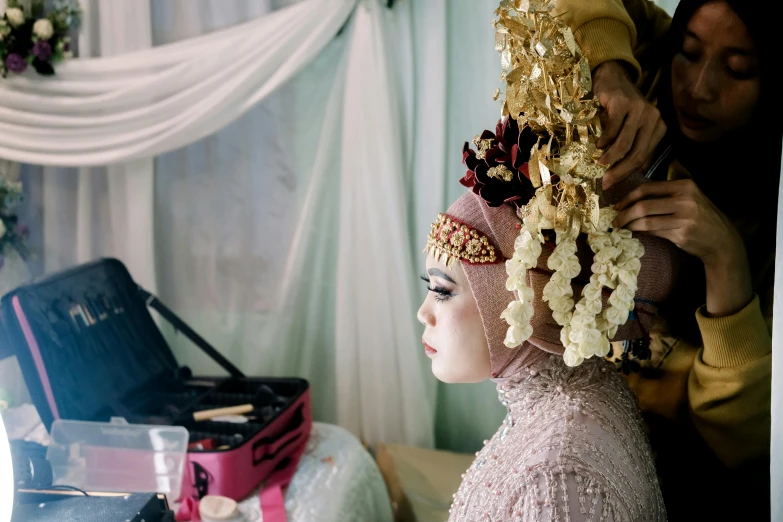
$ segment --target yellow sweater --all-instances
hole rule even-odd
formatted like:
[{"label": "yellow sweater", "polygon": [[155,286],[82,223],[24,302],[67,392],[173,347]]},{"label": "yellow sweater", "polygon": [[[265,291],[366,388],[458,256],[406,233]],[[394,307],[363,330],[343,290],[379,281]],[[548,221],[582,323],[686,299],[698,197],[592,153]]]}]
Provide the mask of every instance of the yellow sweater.
[{"label": "yellow sweater", "polygon": [[[736,468],[769,457],[771,388],[771,289],[764,289],[747,307],[730,317],[709,318],[702,309],[695,311],[704,346],[694,346],[667,334],[665,325],[661,324],[652,332],[653,359],[647,370],[630,378],[629,383],[639,397],[642,410],[678,422],[683,422],[680,413],[685,410],[701,438],[727,467]],[[625,61],[635,73],[639,88],[655,101],[659,71],[646,65],[670,22],[670,17],[652,2],[644,0],[558,0],[556,11],[572,29],[592,68],[610,60]],[[675,160],[668,171],[670,179],[687,175]]]}]

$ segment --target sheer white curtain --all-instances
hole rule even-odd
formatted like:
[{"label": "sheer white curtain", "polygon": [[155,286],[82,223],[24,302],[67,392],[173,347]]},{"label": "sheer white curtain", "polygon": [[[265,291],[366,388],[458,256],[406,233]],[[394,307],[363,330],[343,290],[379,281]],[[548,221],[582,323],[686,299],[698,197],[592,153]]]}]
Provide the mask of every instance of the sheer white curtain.
[{"label": "sheer white curtain", "polygon": [[[123,258],[142,285],[157,286],[159,295],[250,375],[302,375],[311,381],[315,418],[343,424],[367,440],[432,445],[433,393],[415,330],[415,291],[408,225],[406,180],[410,181],[411,125],[413,120],[410,52],[398,54],[395,44],[410,38],[408,6],[393,13],[374,0],[361,3],[340,35],[327,45],[308,67],[232,125],[192,145],[156,158],[154,185],[140,190],[124,185],[119,198],[112,198],[113,178],[103,169],[26,169],[30,218],[40,220],[42,233],[32,239],[43,247],[43,267],[47,271],[108,254]],[[147,22],[156,45],[227,27],[286,6],[282,3],[213,0],[199,2],[161,0],[152,3]],[[144,238],[154,245],[153,274],[147,279],[131,264],[137,244],[126,230],[138,219],[150,219],[155,230]],[[125,1],[107,6],[97,1],[87,13],[98,20],[96,31],[86,31],[89,47],[102,49],[104,34],[117,30],[116,38],[134,36],[117,28],[101,10],[131,8]],[[192,347],[171,334],[175,352],[197,372],[213,373],[216,368]],[[148,197],[153,207],[134,216],[128,196]],[[376,221],[367,218],[368,209],[377,212]]]}]

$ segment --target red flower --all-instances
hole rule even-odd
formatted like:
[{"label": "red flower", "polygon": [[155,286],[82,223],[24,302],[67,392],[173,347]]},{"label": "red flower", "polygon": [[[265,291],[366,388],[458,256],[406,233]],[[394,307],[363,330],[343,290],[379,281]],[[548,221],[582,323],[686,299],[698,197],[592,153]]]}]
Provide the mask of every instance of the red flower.
[{"label": "red flower", "polygon": [[538,136],[527,126],[520,132],[517,121],[511,118],[498,122],[495,132],[486,131],[475,139],[474,143],[478,151],[471,149],[469,143],[465,143],[463,150],[463,162],[468,169],[466,175],[460,180],[461,184],[471,189],[485,200],[489,206],[496,207],[506,203],[512,203],[519,207],[525,205],[536,192],[529,179],[528,164],[531,149],[538,142]]}]

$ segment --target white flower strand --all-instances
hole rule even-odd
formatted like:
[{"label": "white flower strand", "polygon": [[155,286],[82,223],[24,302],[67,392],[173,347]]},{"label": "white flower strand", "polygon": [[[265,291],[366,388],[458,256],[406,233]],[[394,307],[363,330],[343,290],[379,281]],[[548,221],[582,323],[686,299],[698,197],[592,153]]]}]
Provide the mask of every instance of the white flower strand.
[{"label": "white flower strand", "polygon": [[534,237],[527,227],[523,227],[515,242],[515,252],[511,259],[506,262],[506,269],[508,276],[506,286],[509,291],[516,292],[517,298],[511,302],[501,316],[509,325],[504,344],[510,348],[516,348],[532,336],[533,330],[530,322],[533,316],[533,307],[534,291],[526,284],[527,270],[535,267],[542,250],[542,243],[538,236]]},{"label": "white flower strand", "polygon": [[[565,348],[564,361],[568,366],[579,366],[584,360],[595,356],[604,357],[610,352],[610,339],[615,336],[619,326],[625,323],[634,307],[634,298],[644,248],[629,230],[613,228],[611,224],[618,213],[610,208],[600,209],[598,225],[586,224],[582,232],[588,233],[588,243],[595,254],[590,281],[583,289],[581,298],[575,306],[571,281],[581,270],[576,254],[577,250],[575,239],[558,234],[556,247],[546,264],[554,272],[543,292],[543,300],[548,303],[555,321],[561,326],[561,342]],[[508,273],[507,290],[517,292],[517,299],[510,304],[501,316],[509,325],[505,343],[509,348],[517,347],[532,336],[533,299],[534,292],[526,283],[527,270],[534,268],[541,253],[543,240],[542,230],[552,228],[552,224],[538,213],[538,205],[535,200],[531,208],[533,215],[524,219],[525,225],[515,243],[514,257],[505,264]],[[614,289],[609,298],[609,307],[603,310],[602,292],[604,287]]]}]

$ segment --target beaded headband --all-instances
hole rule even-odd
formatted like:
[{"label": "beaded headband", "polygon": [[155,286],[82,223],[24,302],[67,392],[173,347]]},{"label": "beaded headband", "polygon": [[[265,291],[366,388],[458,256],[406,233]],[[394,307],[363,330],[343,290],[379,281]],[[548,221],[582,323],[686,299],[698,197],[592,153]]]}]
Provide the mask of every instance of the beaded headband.
[{"label": "beaded headband", "polygon": [[451,268],[457,260],[463,260],[473,264],[490,264],[505,261],[496,254],[500,250],[492,245],[487,237],[476,230],[452,217],[441,213],[431,227],[431,231],[428,237],[427,245],[424,252],[433,256],[448,267]]}]

